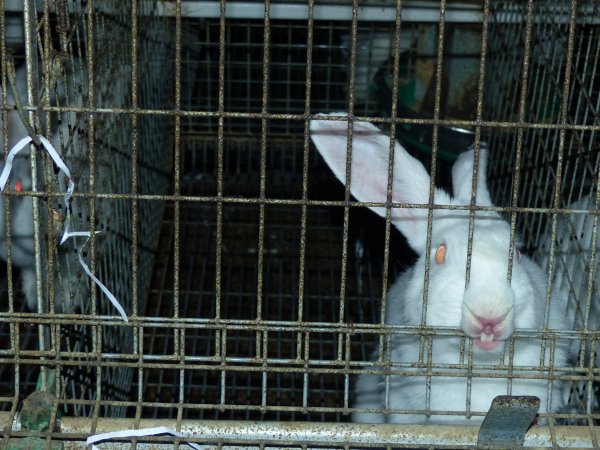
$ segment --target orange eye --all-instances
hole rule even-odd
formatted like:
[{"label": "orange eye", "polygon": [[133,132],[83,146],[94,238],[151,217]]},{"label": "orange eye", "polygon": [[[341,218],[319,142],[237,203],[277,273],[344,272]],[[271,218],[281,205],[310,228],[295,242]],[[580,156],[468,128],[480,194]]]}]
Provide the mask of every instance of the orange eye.
[{"label": "orange eye", "polygon": [[22,182],[19,178],[19,180],[17,180],[15,184],[15,188],[16,192],[21,192],[22,188]]},{"label": "orange eye", "polygon": [[445,244],[441,244],[437,249],[435,255],[435,260],[436,264],[442,264],[445,262],[446,246]]}]

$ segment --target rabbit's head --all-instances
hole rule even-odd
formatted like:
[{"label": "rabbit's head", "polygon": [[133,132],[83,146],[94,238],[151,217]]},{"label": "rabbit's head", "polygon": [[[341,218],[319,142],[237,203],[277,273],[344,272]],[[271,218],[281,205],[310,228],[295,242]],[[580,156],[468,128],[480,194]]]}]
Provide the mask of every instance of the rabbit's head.
[{"label": "rabbit's head", "polygon": [[[352,125],[352,165],[350,173],[350,191],[360,202],[383,203],[388,202],[388,188],[390,149],[394,151],[390,202],[414,207],[394,207],[390,209],[391,221],[403,234],[419,256],[413,275],[401,288],[404,299],[389,298],[389,302],[405,301],[419,303],[402,305],[402,323],[420,324],[424,308],[421,300],[426,299],[426,324],[433,326],[459,327],[474,340],[476,348],[483,351],[491,351],[500,347],[500,343],[510,337],[515,328],[533,328],[539,326],[543,317],[543,301],[539,301],[539,293],[531,279],[539,269],[516,248],[511,246],[511,228],[495,211],[476,210],[471,239],[469,213],[464,207],[471,204],[472,185],[474,164],[473,151],[463,153],[452,168],[454,198],[442,190],[433,188],[433,205],[446,205],[451,208],[433,208],[431,226],[428,233],[428,216],[430,212],[430,177],[421,163],[411,156],[395,141],[391,146],[390,137],[369,123],[355,121]],[[342,182],[346,184],[347,160],[348,120],[312,120],[311,125],[311,137],[317,148],[334,173]],[[476,190],[476,203],[478,207],[492,206],[485,175],[488,154],[483,148],[480,152]],[[386,206],[369,206],[382,217],[386,217]],[[512,255],[511,277],[509,277],[509,260]],[[388,317],[388,323],[395,323],[398,319]],[[425,251],[430,236],[430,253]],[[345,113],[335,113],[330,116],[345,116]],[[451,209],[459,205],[464,209]],[[467,277],[468,261],[470,265]]]}]

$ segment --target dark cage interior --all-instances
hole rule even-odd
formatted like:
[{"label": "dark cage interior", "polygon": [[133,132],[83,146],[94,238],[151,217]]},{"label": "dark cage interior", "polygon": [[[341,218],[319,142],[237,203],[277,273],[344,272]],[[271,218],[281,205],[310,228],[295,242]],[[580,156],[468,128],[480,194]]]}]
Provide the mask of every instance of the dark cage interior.
[{"label": "dark cage interior", "polygon": [[[409,369],[382,357],[385,372],[420,370],[430,389],[437,369],[450,371],[468,390],[481,373],[506,381],[506,391],[523,376],[568,384],[566,407],[539,418],[555,425],[595,425],[599,415],[596,357],[600,303],[598,256],[600,152],[598,146],[600,94],[600,6],[593,1],[402,2],[398,1],[142,2],[48,0],[29,13],[4,3],[2,81],[7,87],[9,48],[21,68],[32,66],[33,86],[23,86],[26,110],[72,169],[76,192],[70,204],[74,230],[91,230],[91,241],[81,253],[94,274],[121,303],[128,321],[124,322],[104,291],[89,281],[78,259],[79,240],[64,251],[51,231],[55,215],[62,218],[65,178],[42,150],[32,153],[38,186],[24,194],[39,198],[38,259],[27,264],[5,261],[0,292],[0,408],[13,416],[26,396],[57,375],[58,403],[63,416],[331,422],[351,422],[357,376],[373,369],[373,350],[390,350],[393,334],[409,333],[381,323],[389,288],[418,258],[404,236],[392,225],[355,200],[314,147],[309,127],[316,114],[351,111],[355,118],[368,119],[397,141],[433,175],[435,186],[453,193],[452,166],[467,149],[489,149],[487,180],[496,209],[509,222],[513,244],[543,268],[549,301],[553,288],[567,293],[571,330],[530,329],[514,338],[543,340],[541,355],[520,373],[509,363],[473,364],[473,345],[460,328],[422,326],[419,360]],[[438,339],[449,336],[462,342],[460,362],[438,368],[430,357]],[[562,339],[577,349],[568,369],[544,361]],[[4,155],[13,145],[9,129],[13,103],[3,89]],[[29,305],[22,274],[34,267],[37,304]],[[2,208],[16,213],[22,194],[11,184]],[[482,416],[486,411],[471,411],[470,401],[447,414]],[[12,37],[11,31],[29,26],[34,35]],[[0,244],[4,246],[14,228],[5,226]]]}]

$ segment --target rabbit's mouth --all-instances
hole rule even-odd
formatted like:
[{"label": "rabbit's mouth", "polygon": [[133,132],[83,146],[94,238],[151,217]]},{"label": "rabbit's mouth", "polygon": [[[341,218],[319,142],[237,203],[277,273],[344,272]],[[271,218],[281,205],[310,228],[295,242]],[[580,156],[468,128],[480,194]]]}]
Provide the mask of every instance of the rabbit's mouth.
[{"label": "rabbit's mouth", "polygon": [[511,308],[503,314],[491,315],[477,315],[465,304],[462,322],[462,328],[465,333],[474,339],[474,343],[477,348],[484,351],[491,351],[499,347],[511,333],[512,329],[510,325],[512,322],[509,318],[512,308]]},{"label": "rabbit's mouth", "polygon": [[491,351],[497,348],[500,344],[505,341],[499,339],[495,339],[495,336],[492,334],[490,335],[483,333],[481,335],[474,338],[474,342],[476,347],[482,350],[487,351]]}]

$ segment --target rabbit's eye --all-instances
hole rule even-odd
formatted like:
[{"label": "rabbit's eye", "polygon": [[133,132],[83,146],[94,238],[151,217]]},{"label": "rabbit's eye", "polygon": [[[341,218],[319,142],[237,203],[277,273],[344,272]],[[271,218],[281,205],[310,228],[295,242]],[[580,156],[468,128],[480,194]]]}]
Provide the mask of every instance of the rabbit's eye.
[{"label": "rabbit's eye", "polygon": [[19,179],[18,179],[15,184],[15,191],[17,192],[21,192],[22,188],[22,181]]},{"label": "rabbit's eye", "polygon": [[518,262],[520,263],[521,261],[522,256],[520,251],[517,247],[515,250],[515,255]]},{"label": "rabbit's eye", "polygon": [[435,260],[436,264],[442,264],[445,262],[446,246],[445,244],[441,244],[437,249],[435,255]]}]

